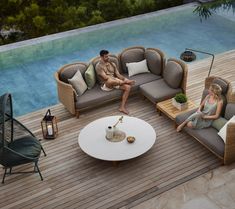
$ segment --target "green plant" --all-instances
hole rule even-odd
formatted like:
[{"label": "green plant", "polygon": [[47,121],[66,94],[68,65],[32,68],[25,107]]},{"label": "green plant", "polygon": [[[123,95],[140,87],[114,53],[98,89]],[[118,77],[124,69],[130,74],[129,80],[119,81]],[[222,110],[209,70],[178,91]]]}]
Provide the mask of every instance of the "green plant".
[{"label": "green plant", "polygon": [[180,93],[176,94],[177,95],[173,98],[177,101],[176,102],[183,104],[181,103],[186,103],[187,102],[187,98],[185,94],[181,93]]}]

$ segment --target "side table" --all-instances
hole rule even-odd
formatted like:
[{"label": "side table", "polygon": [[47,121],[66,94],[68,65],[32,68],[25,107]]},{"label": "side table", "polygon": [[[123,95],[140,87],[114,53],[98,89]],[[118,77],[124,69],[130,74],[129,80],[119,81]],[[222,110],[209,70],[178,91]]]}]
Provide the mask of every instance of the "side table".
[{"label": "side table", "polygon": [[163,101],[156,104],[157,112],[158,110],[160,116],[162,112],[163,113],[172,120],[175,121],[176,116],[182,113],[187,112],[197,107],[194,102],[193,102],[190,100],[188,100],[188,108],[184,110],[181,110],[183,111],[177,109],[177,108],[172,105],[172,99],[168,99],[168,100]]}]

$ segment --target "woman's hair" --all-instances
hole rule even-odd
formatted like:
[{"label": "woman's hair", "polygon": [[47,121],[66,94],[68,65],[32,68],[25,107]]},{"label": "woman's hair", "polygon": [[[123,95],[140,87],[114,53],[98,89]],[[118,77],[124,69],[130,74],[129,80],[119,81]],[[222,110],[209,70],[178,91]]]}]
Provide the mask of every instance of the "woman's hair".
[{"label": "woman's hair", "polygon": [[214,94],[215,95],[217,100],[220,100],[221,98],[222,88],[217,84],[214,83],[210,85],[210,89]]}]

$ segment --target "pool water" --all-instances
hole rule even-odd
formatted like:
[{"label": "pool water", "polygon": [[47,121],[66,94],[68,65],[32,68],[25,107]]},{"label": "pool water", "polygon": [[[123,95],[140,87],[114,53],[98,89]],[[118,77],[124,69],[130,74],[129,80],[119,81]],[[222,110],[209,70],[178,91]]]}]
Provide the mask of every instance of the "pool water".
[{"label": "pool water", "polygon": [[[77,61],[88,61],[97,55],[101,49],[107,49],[112,53],[116,54],[125,48],[137,45],[147,47],[152,47],[159,48],[166,53],[167,57],[174,57],[179,58],[180,54],[186,48],[191,48],[209,52],[215,54],[221,53],[235,48],[235,22],[232,16],[221,15],[223,12],[208,19],[201,22],[199,17],[193,13],[194,5],[179,7],[149,14],[127,19],[120,20],[85,29],[73,31],[72,33],[65,33],[44,37],[40,39],[31,40],[30,44],[19,44],[19,48],[12,45],[0,47],[0,95],[6,92],[10,92],[13,96],[14,112],[15,116],[19,116],[46,107],[57,104],[58,102],[56,84],[54,77],[54,73],[60,66]],[[198,54],[199,58],[205,57]]]}]

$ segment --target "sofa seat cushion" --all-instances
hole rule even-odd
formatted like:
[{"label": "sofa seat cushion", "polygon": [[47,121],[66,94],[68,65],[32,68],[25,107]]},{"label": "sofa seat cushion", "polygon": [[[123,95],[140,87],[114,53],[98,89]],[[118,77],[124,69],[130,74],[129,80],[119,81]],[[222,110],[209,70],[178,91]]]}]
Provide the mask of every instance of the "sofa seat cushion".
[{"label": "sofa seat cushion", "polygon": [[179,88],[174,89],[167,85],[167,84],[162,78],[142,85],[140,87],[140,92],[151,101],[154,103],[156,103],[174,97],[177,93],[181,93],[183,89]]},{"label": "sofa seat cushion", "polygon": [[194,137],[200,142],[211,150],[215,152],[217,154],[222,157],[224,156],[224,151],[225,145],[223,139],[218,135],[218,131],[214,128],[212,127],[201,129],[193,129],[186,127],[183,129],[190,135]]},{"label": "sofa seat cushion", "polygon": [[[40,143],[35,137],[31,136],[26,136],[15,140],[8,145],[10,149],[14,150],[14,151],[23,155],[27,157],[34,158],[36,159],[39,158],[41,151],[41,145]],[[9,152],[5,161],[5,166],[12,166],[21,164],[32,161],[27,159],[26,159],[14,154],[11,152]]]},{"label": "sofa seat cushion", "polygon": [[[224,155],[224,146],[225,146],[224,142],[222,138],[218,136],[218,132],[215,128],[211,127],[202,129],[191,129],[187,127],[184,127],[183,130],[190,135],[194,137],[204,145],[215,152],[216,153],[220,156],[223,157]],[[175,121],[178,125],[180,124],[193,113],[198,109],[196,108],[192,110],[185,113],[183,113],[177,116]]]},{"label": "sofa seat cushion", "polygon": [[76,107],[77,109],[81,109],[87,107],[93,107],[97,105],[97,104],[104,103],[104,101],[108,101],[116,98],[120,98],[122,94],[122,90],[119,90],[115,89],[108,92],[106,91],[101,90],[101,89],[100,85],[96,84],[92,89],[86,91],[82,96],[78,97],[77,96]]},{"label": "sofa seat cushion", "polygon": [[138,74],[131,77],[128,77],[128,74],[123,74],[123,76],[129,79],[134,80],[135,80],[135,84],[136,85],[132,86],[132,90],[134,91],[138,90],[140,85],[148,83],[156,80],[161,79],[161,76],[156,75],[152,73],[144,73],[142,74]]}]

